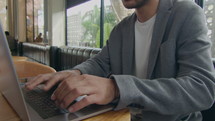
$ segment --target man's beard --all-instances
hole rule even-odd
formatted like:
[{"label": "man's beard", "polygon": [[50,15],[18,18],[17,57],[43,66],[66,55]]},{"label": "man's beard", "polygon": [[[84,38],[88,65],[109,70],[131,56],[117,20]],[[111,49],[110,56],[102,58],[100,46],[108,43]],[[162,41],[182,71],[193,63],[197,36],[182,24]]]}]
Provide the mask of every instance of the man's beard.
[{"label": "man's beard", "polygon": [[127,8],[128,9],[139,8],[143,6],[149,2],[151,0],[139,0],[141,1],[137,1],[136,4],[132,5],[124,5],[126,9]]}]

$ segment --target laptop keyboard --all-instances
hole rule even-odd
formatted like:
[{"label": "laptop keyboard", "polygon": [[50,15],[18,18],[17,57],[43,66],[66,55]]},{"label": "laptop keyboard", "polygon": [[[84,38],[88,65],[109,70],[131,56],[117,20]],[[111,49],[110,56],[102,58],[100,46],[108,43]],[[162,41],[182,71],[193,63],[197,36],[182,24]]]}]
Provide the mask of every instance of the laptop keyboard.
[{"label": "laptop keyboard", "polygon": [[29,105],[33,106],[32,107],[43,119],[47,119],[47,118],[62,114],[67,113],[68,113],[68,111],[64,109],[61,109],[55,105],[54,101],[53,101],[50,99],[52,92],[53,91],[49,92],[51,91],[46,92],[39,88],[37,88],[33,90],[31,90],[31,91],[24,88],[22,88],[22,89],[26,102],[30,104]]}]

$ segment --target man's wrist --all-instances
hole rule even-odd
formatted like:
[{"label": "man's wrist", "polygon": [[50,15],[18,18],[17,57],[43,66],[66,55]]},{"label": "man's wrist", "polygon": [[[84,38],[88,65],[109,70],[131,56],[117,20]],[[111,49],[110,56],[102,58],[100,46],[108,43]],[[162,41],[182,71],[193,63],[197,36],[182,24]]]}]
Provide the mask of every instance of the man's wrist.
[{"label": "man's wrist", "polygon": [[119,95],[119,89],[117,84],[115,80],[113,80],[114,86],[114,99],[120,98],[119,97],[120,93]]},{"label": "man's wrist", "polygon": [[76,69],[77,70],[73,70],[71,71],[77,75],[82,75],[81,71]]},{"label": "man's wrist", "polygon": [[112,102],[110,103],[112,104],[117,105],[119,101],[120,97],[119,89],[115,80],[112,80],[114,84],[114,98]]}]

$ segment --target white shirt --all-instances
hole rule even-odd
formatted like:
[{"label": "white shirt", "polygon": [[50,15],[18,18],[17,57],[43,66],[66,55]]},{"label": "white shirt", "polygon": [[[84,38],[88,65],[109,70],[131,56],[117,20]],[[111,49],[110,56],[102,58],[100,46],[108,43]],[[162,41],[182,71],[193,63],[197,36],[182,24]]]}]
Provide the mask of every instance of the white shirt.
[{"label": "white shirt", "polygon": [[154,15],[154,16],[145,22],[142,23],[137,20],[135,23],[135,75],[140,78],[146,78],[148,66],[148,61],[150,49],[152,36],[154,26],[156,15]]}]

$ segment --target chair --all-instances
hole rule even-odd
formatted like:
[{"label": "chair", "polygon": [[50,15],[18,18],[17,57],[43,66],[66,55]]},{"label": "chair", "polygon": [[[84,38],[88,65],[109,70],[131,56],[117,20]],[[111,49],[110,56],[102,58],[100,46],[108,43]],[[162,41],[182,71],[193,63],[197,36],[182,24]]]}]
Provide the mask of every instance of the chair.
[{"label": "chair", "polygon": [[18,78],[23,78],[36,76],[40,74],[43,74],[56,72],[56,70],[51,67],[50,67],[46,65],[41,64],[36,62],[26,61],[14,61],[15,68],[18,76]]},{"label": "chair", "polygon": [[23,56],[12,56],[13,61],[27,61],[28,58]]}]

